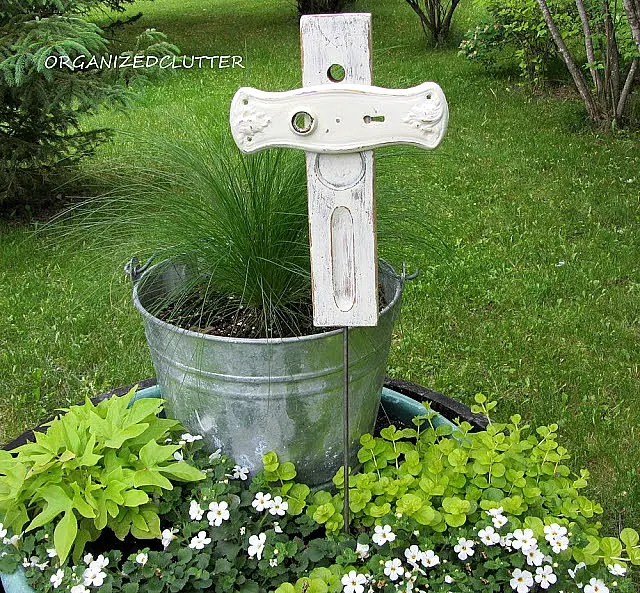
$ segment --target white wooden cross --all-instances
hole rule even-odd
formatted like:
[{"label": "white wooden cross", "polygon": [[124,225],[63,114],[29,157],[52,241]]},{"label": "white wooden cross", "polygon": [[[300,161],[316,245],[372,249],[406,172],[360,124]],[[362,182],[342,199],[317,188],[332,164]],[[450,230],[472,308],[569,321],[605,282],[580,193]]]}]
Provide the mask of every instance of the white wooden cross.
[{"label": "white wooden cross", "polygon": [[301,20],[303,89],[284,92],[265,92],[251,88],[239,88],[232,102],[230,116],[231,129],[235,141],[241,150],[248,153],[269,147],[290,147],[306,150],[314,322],[315,326],[375,326],[378,320],[378,287],[375,218],[373,148],[393,144],[409,144],[430,149],[438,145],[447,131],[448,109],[444,94],[437,84],[428,82],[413,88],[398,90],[371,86],[371,16],[367,14],[305,15]]}]

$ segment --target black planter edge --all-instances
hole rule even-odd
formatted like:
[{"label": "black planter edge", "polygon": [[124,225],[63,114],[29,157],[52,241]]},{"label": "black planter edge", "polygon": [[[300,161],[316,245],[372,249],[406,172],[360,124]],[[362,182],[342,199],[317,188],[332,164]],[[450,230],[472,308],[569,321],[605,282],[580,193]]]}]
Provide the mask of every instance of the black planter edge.
[{"label": "black planter edge", "polygon": [[484,415],[473,413],[469,407],[447,396],[415,383],[404,380],[387,377],[386,376],[384,386],[403,395],[410,397],[415,400],[424,403],[428,402],[433,410],[454,423],[457,419],[461,422],[467,422],[472,425],[474,431],[480,431],[485,430],[488,424],[488,420]]},{"label": "black planter edge", "polygon": [[[440,393],[427,388],[418,384],[403,380],[386,377],[384,386],[417,401],[430,403],[432,409],[454,423],[456,420],[465,421],[471,424],[474,430],[484,430],[488,423],[487,418],[480,414],[474,414],[469,407]],[[34,441],[34,432],[45,432],[47,423],[52,420],[55,416],[41,423],[33,429],[25,432],[0,448],[7,450],[12,450],[27,442]],[[117,388],[94,397],[91,401],[96,404],[115,395],[123,396],[136,384]],[[156,378],[150,378],[137,383],[140,390],[156,385]]]}]

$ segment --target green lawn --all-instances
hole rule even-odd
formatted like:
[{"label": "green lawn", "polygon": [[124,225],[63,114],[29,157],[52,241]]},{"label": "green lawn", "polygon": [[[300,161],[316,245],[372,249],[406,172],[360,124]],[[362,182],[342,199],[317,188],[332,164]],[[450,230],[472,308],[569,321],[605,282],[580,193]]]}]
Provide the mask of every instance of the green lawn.
[{"label": "green lawn", "polygon": [[[381,253],[400,252],[410,268],[420,267],[422,276],[406,289],[403,314],[392,349],[389,374],[421,383],[468,403],[480,391],[499,400],[498,416],[504,418],[517,411],[533,424],[557,422],[576,469],[584,465],[592,472],[591,494],[605,505],[607,527],[640,526],[640,137],[595,135],[584,128],[580,104],[566,99],[530,98],[509,78],[493,79],[457,56],[455,47],[427,51],[417,19],[402,0],[371,0],[356,3],[355,10],[373,12],[374,80],[379,86],[404,87],[435,79],[444,89],[450,105],[450,130],[441,147],[433,153],[402,147],[377,151],[377,185]],[[131,254],[116,245],[100,256],[35,236],[30,228],[0,225],[0,441],[5,441],[71,401],[153,375],[140,322],[130,303],[130,286],[119,270]],[[136,108],[123,114],[106,110],[85,124],[91,126],[111,125],[123,131],[113,143],[103,146],[87,169],[95,169],[111,159],[132,163],[138,155],[135,134],[148,131],[171,137],[186,136],[197,120],[211,128],[226,128],[230,100],[238,86],[249,85],[270,91],[300,86],[298,26],[292,1],[158,0],[133,7],[145,13],[134,27],[163,29],[186,55],[242,55],[245,68],[181,70],[145,91]],[[408,221],[405,236],[386,232],[389,213]],[[474,15],[461,7],[458,30],[473,22]],[[406,205],[387,212],[392,193]]]}]

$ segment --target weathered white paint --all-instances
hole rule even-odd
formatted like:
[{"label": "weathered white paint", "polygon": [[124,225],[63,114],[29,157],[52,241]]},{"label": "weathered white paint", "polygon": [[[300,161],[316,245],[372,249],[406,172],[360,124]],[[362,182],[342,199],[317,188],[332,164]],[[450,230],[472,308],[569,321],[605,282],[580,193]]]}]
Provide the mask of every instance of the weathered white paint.
[{"label": "weathered white paint", "polygon": [[[384,89],[371,86],[371,16],[367,14],[308,15],[300,19],[304,88],[280,93],[271,93],[249,88],[239,89],[232,103],[230,117],[232,134],[241,151],[250,152],[273,146],[298,148],[306,151],[314,322],[316,326],[370,326],[378,324],[378,295],[375,220],[373,147],[395,144],[410,144],[431,149],[439,144],[446,131],[448,119],[447,101],[440,87],[434,83],[426,83],[407,90]],[[336,65],[345,69],[342,80],[336,81]]]},{"label": "weathered white paint", "polygon": [[[448,109],[444,94],[438,84],[427,82],[409,89],[390,89],[361,85],[336,84],[315,86],[284,92],[266,92],[250,88],[239,88],[230,107],[235,141],[242,150],[249,153],[271,146],[296,148],[319,153],[347,153],[366,150],[386,145],[405,144],[431,149],[438,145],[447,131]],[[295,114],[308,113],[313,121],[309,131],[299,132],[294,125]]]},{"label": "weathered white paint", "polygon": [[[377,258],[375,224],[373,151],[368,150],[353,154],[319,154],[313,149],[307,149],[307,179],[308,183],[314,322],[315,326],[377,326],[378,315]],[[371,85],[371,16],[367,14],[303,16],[300,22],[304,87],[331,84],[330,90],[337,90],[346,85]],[[327,122],[321,114],[317,119],[316,128],[303,138],[308,141],[319,135],[326,137],[332,135],[325,132]],[[341,82],[333,82],[328,71],[334,63],[344,68],[345,76]],[[325,105],[328,112],[338,99],[320,96],[318,107]],[[334,121],[342,117],[338,114],[333,116],[332,127],[339,127],[349,122]],[[297,112],[310,109],[303,99]],[[315,94],[312,89],[309,99]]]}]

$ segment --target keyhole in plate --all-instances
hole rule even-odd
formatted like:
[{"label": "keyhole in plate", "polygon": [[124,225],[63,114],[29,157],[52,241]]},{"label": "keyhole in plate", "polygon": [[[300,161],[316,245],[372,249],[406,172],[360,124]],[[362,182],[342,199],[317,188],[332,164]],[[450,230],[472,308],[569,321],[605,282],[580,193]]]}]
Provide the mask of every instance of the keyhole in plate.
[{"label": "keyhole in plate", "polygon": [[332,64],[329,68],[327,72],[327,76],[331,82],[340,82],[344,80],[346,74],[343,66],[339,64]]},{"label": "keyhole in plate", "polygon": [[314,119],[309,113],[302,111],[295,113],[291,121],[294,131],[300,134],[307,134],[313,129]]},{"label": "keyhole in plate", "polygon": [[385,120],[385,116],[383,115],[379,115],[375,116],[365,115],[363,119],[364,123],[368,124],[374,122],[384,122]]}]

